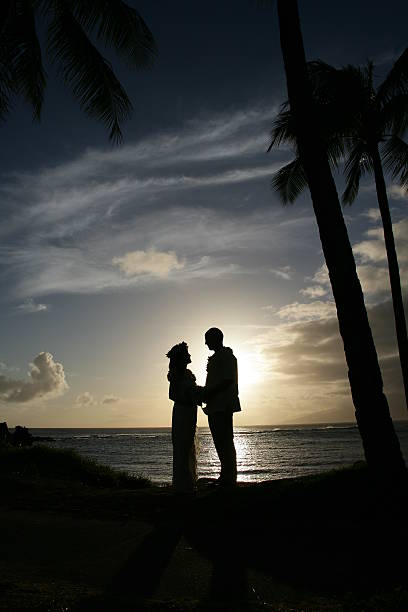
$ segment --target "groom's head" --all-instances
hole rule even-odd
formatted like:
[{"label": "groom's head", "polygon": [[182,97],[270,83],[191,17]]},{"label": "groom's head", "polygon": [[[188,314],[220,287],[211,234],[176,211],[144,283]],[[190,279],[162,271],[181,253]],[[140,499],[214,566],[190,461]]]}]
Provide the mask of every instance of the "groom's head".
[{"label": "groom's head", "polygon": [[223,346],[223,334],[221,330],[217,328],[213,327],[208,330],[205,334],[205,343],[210,350],[216,350]]}]

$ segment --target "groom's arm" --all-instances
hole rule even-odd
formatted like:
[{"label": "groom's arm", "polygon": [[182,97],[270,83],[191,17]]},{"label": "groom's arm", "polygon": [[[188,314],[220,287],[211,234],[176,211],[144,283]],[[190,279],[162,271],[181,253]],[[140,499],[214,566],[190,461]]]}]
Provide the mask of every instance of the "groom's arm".
[{"label": "groom's arm", "polygon": [[219,393],[224,391],[229,388],[232,383],[233,385],[233,379],[224,379],[209,388],[206,386],[203,391],[204,401],[210,399]]}]

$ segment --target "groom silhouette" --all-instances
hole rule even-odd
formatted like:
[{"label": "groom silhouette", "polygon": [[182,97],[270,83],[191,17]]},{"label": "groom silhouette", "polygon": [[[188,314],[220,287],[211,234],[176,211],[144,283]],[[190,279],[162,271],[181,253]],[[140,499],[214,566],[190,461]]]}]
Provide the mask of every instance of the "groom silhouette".
[{"label": "groom silhouette", "polygon": [[203,409],[208,418],[209,426],[217,453],[221,464],[221,471],[218,483],[224,486],[232,486],[236,484],[237,474],[236,453],[233,436],[233,413],[241,410],[238,392],[238,376],[237,361],[233,353],[232,349],[223,345],[223,334],[221,330],[215,327],[208,330],[205,334],[205,345],[215,353],[208,359],[206,383],[204,390],[204,400],[207,405]]}]

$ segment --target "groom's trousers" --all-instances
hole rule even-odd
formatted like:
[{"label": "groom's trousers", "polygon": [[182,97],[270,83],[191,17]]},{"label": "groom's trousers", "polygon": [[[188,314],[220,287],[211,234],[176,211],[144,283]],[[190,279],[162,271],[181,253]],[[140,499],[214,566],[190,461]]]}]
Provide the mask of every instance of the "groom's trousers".
[{"label": "groom's trousers", "polygon": [[209,426],[217,453],[221,464],[220,482],[223,484],[235,484],[237,479],[237,473],[236,452],[234,444],[233,429],[233,413],[229,411],[220,411],[208,415],[208,420]]}]

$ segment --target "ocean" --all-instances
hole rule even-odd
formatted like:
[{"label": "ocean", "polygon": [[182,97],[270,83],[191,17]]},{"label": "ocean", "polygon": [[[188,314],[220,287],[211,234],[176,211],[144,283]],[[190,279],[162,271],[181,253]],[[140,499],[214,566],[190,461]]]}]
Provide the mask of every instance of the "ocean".
[{"label": "ocean", "polygon": [[[335,424],[236,427],[234,431],[238,466],[238,481],[255,481],[288,478],[321,472],[349,465],[364,459],[361,440],[356,424],[351,423]],[[34,435],[53,438],[48,444],[53,447],[74,449],[82,455],[134,475],[144,474],[157,484],[171,483],[172,461],[171,428],[73,429],[34,429],[29,429]],[[198,477],[215,478],[219,476],[219,463],[208,428],[198,428]],[[406,461],[408,461],[408,421],[394,423]]]}]

